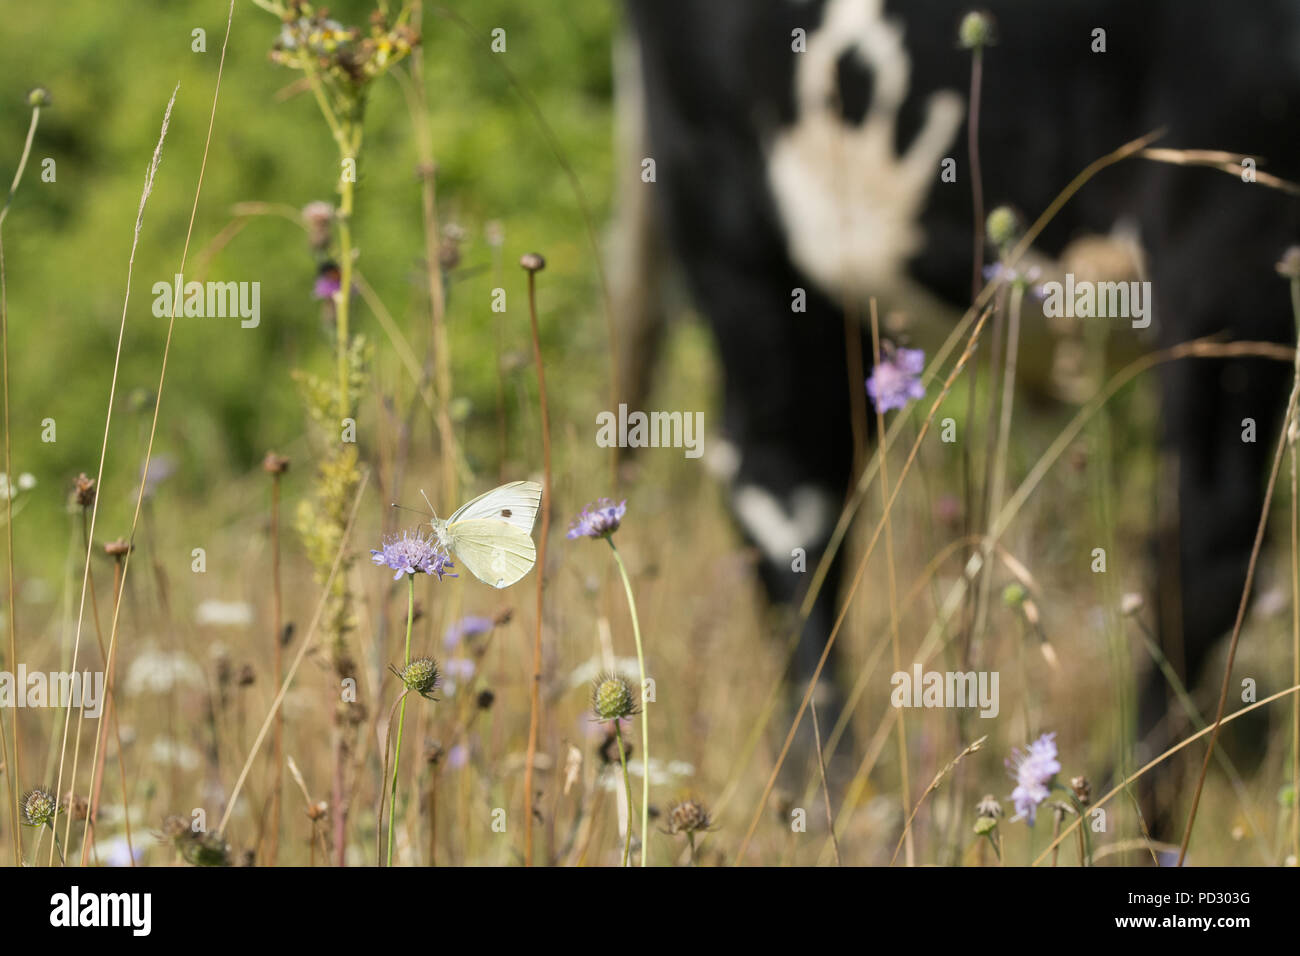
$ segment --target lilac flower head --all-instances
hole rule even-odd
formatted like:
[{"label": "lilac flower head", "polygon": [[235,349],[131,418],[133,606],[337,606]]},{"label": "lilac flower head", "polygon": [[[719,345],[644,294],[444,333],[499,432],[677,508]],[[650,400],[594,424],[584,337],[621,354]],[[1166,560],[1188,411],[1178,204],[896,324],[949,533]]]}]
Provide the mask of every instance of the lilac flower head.
[{"label": "lilac flower head", "polygon": [[341,287],[341,274],[339,268],[330,261],[321,266],[313,286],[313,298],[324,300],[332,299]]},{"label": "lilac flower head", "polygon": [[898,348],[876,365],[866,383],[866,389],[878,412],[883,413],[891,409],[902,409],[909,401],[922,398],[926,392],[919,378],[924,369],[925,356],[923,350]]},{"label": "lilac flower head", "polygon": [[454,658],[444,662],[443,669],[445,675],[442,684],[444,692],[449,696],[454,696],[458,681],[469,682],[473,677],[476,671],[476,664],[472,659],[464,658]]},{"label": "lilac flower head", "polygon": [[1010,796],[1016,810],[1016,815],[1012,820],[1027,818],[1030,827],[1035,821],[1037,808],[1048,798],[1051,780],[1061,769],[1055,739],[1055,732],[1041,736],[1030,744],[1024,752],[1016,748],[1005,763],[1018,783]]},{"label": "lilac flower head", "polygon": [[439,580],[450,573],[446,570],[454,566],[447,553],[437,546],[432,536],[427,537],[404,530],[400,535],[393,535],[385,539],[382,550],[371,550],[372,560],[377,566],[385,566],[395,571],[394,580],[399,580],[405,574],[423,573],[437,576]]},{"label": "lilac flower head", "polygon": [[444,634],[444,647],[449,652],[455,649],[463,640],[471,639],[491,631],[496,624],[491,618],[470,615],[464,618],[450,626]]},{"label": "lilac flower head", "polygon": [[984,267],[982,271],[984,277],[989,283],[1003,281],[1008,285],[1021,284],[1027,287],[1030,294],[1036,299],[1040,301],[1046,298],[1046,289],[1039,281],[1042,275],[1041,269],[1036,266],[1031,266],[1022,271],[1017,269],[1010,268],[1001,262],[997,262]]},{"label": "lilac flower head", "polygon": [[566,538],[573,539],[584,536],[595,539],[610,536],[618,529],[626,511],[626,500],[616,505],[610,498],[602,498],[589,505],[573,520]]},{"label": "lilac flower head", "polygon": [[448,766],[453,769],[459,769],[464,767],[468,763],[469,755],[469,748],[463,744],[456,744],[450,750],[447,756]]}]

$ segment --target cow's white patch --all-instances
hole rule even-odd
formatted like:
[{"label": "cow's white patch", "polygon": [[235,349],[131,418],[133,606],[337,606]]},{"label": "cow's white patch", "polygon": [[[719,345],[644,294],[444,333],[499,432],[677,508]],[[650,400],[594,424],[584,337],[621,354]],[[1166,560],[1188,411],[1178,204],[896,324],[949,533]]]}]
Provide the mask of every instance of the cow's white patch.
[{"label": "cow's white patch", "polygon": [[743,485],[734,490],[733,501],[736,515],[767,558],[775,562],[787,562],[794,548],[813,548],[825,540],[830,527],[832,496],[814,486],[800,486],[791,494],[788,507],[769,491],[754,485]]},{"label": "cow's white patch", "polygon": [[[797,56],[795,82],[800,114],[797,124],[783,130],[768,147],[768,179],[786,231],[790,256],[795,264],[831,294],[876,295],[899,283],[904,261],[919,250],[924,238],[916,220],[930,190],[939,178],[939,165],[957,135],[965,111],[959,94],[942,90],[929,98],[924,126],[904,156],[894,154],[896,116],[910,89],[910,58],[903,44],[902,27],[883,16],[883,0],[828,0],[822,25],[808,37],[807,51]],[[874,73],[873,97],[863,122],[857,126],[845,125],[835,105],[836,61],[847,50],[853,50]]]},{"label": "cow's white patch", "polygon": [[733,480],[739,471],[740,461],[740,454],[735,444],[722,438],[712,440],[704,459],[706,468],[715,478],[727,482]]}]

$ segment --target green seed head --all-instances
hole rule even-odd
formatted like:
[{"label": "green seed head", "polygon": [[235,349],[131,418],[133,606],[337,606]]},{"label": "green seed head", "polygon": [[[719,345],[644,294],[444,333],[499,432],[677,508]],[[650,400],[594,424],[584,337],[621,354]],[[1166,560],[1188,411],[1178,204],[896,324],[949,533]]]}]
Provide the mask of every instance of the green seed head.
[{"label": "green seed head", "polygon": [[430,699],[432,694],[439,682],[440,674],[435,659],[425,657],[414,659],[403,668],[398,675],[408,689]]},{"label": "green seed head", "polygon": [[1023,586],[1019,582],[1014,582],[1006,586],[1003,592],[1002,597],[1003,604],[1008,607],[1020,607],[1025,601],[1028,596],[1027,592]]},{"label": "green seed head", "polygon": [[673,834],[684,833],[694,833],[710,829],[711,823],[710,814],[704,805],[695,799],[687,799],[674,804],[669,810],[668,819],[668,831]]},{"label": "green seed head", "polygon": [[27,95],[28,104],[32,107],[42,107],[46,106],[52,101],[48,89],[38,86],[29,91]]},{"label": "green seed head", "polygon": [[979,11],[973,11],[966,14],[959,27],[959,41],[961,46],[966,49],[977,49],[994,44],[994,24],[991,16],[987,13]]},{"label": "green seed head", "polygon": [[1023,228],[1019,215],[1010,206],[999,206],[990,212],[986,220],[986,234],[993,245],[1000,249],[1004,249],[1020,238]]},{"label": "green seed head", "polygon": [[632,686],[626,678],[615,674],[607,674],[597,679],[593,684],[592,699],[592,708],[597,719],[603,721],[617,720],[636,714],[636,705]]},{"label": "green seed head", "polygon": [[51,823],[58,811],[57,801],[48,791],[38,788],[28,791],[24,796],[22,802],[22,811],[24,819],[27,825],[38,827]]}]

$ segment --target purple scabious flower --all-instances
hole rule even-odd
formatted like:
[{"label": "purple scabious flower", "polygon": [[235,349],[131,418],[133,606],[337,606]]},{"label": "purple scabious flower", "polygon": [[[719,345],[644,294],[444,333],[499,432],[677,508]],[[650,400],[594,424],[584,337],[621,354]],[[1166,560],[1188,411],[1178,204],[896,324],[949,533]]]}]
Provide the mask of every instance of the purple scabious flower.
[{"label": "purple scabious flower", "polygon": [[924,369],[925,358],[923,350],[898,348],[876,365],[866,383],[866,389],[877,411],[882,414],[891,409],[902,409],[909,401],[922,398],[926,392],[919,378]]},{"label": "purple scabious flower", "polygon": [[493,630],[495,623],[491,618],[470,615],[464,618],[450,626],[444,634],[444,648],[449,652],[455,649],[462,641],[480,636]]},{"label": "purple scabious flower", "polygon": [[472,659],[464,658],[455,658],[444,662],[443,666],[444,678],[442,684],[443,689],[448,696],[454,695],[458,681],[469,682],[473,677],[476,671],[476,664]]},{"label": "purple scabious flower", "polygon": [[1034,824],[1037,809],[1049,796],[1049,785],[1054,777],[1061,769],[1055,739],[1055,732],[1041,736],[1030,744],[1026,750],[1015,749],[1006,764],[1017,784],[1010,797],[1017,812],[1012,821],[1027,818],[1030,827]]},{"label": "purple scabious flower", "polygon": [[454,566],[447,553],[437,546],[434,538],[404,531],[399,535],[393,535],[385,539],[382,550],[371,550],[372,560],[377,566],[385,566],[395,571],[394,580],[398,580],[405,574],[423,573],[437,576],[440,581],[446,575],[456,577],[446,570]]},{"label": "purple scabious flower", "polygon": [[984,267],[982,271],[984,277],[988,282],[1003,281],[1009,285],[1020,283],[1025,285],[1032,296],[1041,301],[1046,297],[1046,291],[1044,287],[1039,281],[1042,275],[1040,267],[1032,266],[1023,271],[1010,268],[1001,262],[997,262]]},{"label": "purple scabious flower", "polygon": [[464,767],[468,763],[469,755],[469,748],[464,744],[457,744],[452,747],[448,753],[447,758],[448,766],[453,769],[459,769]]},{"label": "purple scabious flower", "polygon": [[616,505],[610,498],[602,498],[589,505],[574,519],[567,533],[567,538],[574,539],[584,536],[596,539],[611,536],[619,527],[626,511],[626,500]]},{"label": "purple scabious flower", "polygon": [[326,262],[320,267],[313,286],[313,299],[331,300],[341,288],[341,273],[338,267],[332,262]]}]

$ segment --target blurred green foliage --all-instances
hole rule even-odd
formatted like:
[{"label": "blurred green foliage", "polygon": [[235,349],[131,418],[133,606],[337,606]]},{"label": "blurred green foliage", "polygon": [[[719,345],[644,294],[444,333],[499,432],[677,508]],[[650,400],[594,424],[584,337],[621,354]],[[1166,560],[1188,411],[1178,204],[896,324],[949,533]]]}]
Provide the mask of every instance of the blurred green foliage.
[{"label": "blurred green foliage", "polygon": [[[39,555],[42,535],[65,541],[67,489],[77,472],[96,473],[134,224],[145,171],[172,88],[181,85],[134,267],[97,539],[119,535],[128,529],[168,323],[152,315],[152,283],[171,280],[179,265],[200,168],[227,13],[226,0],[61,0],[56,5],[3,0],[0,33],[0,180],[10,182],[30,119],[25,94],[38,83],[48,88],[54,103],[43,111],[30,162],[3,232],[9,308],[13,471],[34,473],[41,484],[19,522],[19,565],[51,572],[62,562],[61,546]],[[611,35],[617,8],[603,0],[528,5],[511,0],[445,3],[473,25],[469,32],[426,5],[422,34],[441,220],[465,229],[461,268],[448,293],[455,386],[472,461],[476,442],[495,451],[497,335],[506,349],[530,354],[521,252],[538,250],[548,257],[541,298],[544,347],[573,371],[554,371],[553,404],[561,416],[567,395],[605,384],[605,328],[593,251],[575,195],[551,147],[505,69],[534,97],[591,201],[598,231],[608,210],[611,143]],[[250,0],[238,0],[185,279],[261,282],[261,327],[242,330],[237,319],[177,318],[154,453],[177,464],[165,494],[177,501],[200,500],[217,485],[256,469],[265,451],[301,443],[306,417],[289,373],[299,367],[328,370],[333,355],[311,294],[315,268],[303,230],[282,215],[254,218],[200,268],[240,202],[302,206],[313,200],[336,201],[337,153],[310,93],[292,85],[299,76],[268,61],[278,23]],[[429,332],[416,141],[401,88],[390,76],[371,97],[359,171],[355,233],[361,252],[358,265],[422,360]],[[404,408],[413,390],[408,376],[371,312],[358,298],[353,325],[376,346],[375,382]],[[330,3],[332,17],[363,26],[374,0]],[[505,227],[501,267],[494,271],[484,225],[496,219]],[[489,308],[498,275],[509,299],[505,317]],[[506,29],[507,52],[491,53],[491,29]],[[41,442],[41,421],[57,422],[57,443]],[[194,29],[206,30],[206,52],[192,51]],[[56,182],[40,179],[46,157],[56,162]],[[424,427],[417,453],[432,449],[432,427]],[[303,481],[311,469],[299,458],[293,478]]]}]

